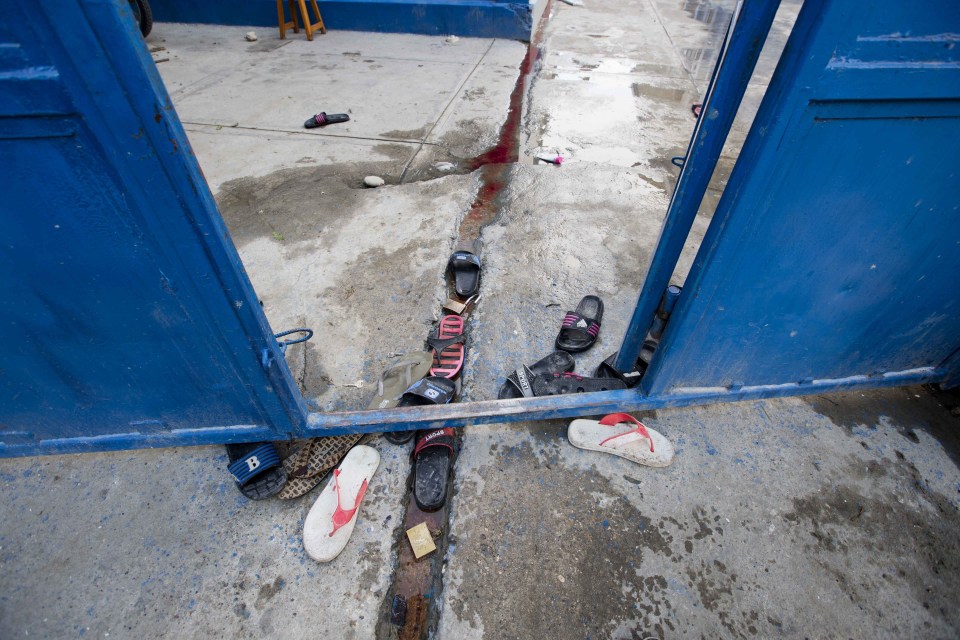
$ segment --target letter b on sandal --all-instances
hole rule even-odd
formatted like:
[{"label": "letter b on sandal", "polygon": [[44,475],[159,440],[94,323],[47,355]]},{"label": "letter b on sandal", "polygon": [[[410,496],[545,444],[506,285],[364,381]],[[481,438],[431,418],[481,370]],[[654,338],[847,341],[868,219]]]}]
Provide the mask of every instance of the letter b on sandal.
[{"label": "letter b on sandal", "polygon": [[258,468],[261,464],[257,456],[251,456],[245,460],[248,467],[248,470],[252,472]]}]

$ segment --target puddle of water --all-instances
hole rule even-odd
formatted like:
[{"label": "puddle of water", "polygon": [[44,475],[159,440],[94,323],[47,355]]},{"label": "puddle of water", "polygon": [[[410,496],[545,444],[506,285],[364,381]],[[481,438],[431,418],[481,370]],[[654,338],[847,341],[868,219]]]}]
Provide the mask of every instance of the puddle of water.
[{"label": "puddle of water", "polygon": [[635,63],[631,61],[607,58],[604,58],[595,68],[596,72],[619,74],[626,74],[631,72]]},{"label": "puddle of water", "polygon": [[625,147],[600,147],[592,146],[580,150],[577,154],[577,160],[580,161],[598,163],[624,167],[632,167],[636,165],[641,158],[639,154],[635,151]]},{"label": "puddle of water", "polygon": [[667,101],[679,104],[683,104],[686,100],[688,95],[688,91],[681,88],[672,88],[658,87],[643,83],[633,83],[632,90],[634,96],[640,98],[647,98],[662,101]]}]

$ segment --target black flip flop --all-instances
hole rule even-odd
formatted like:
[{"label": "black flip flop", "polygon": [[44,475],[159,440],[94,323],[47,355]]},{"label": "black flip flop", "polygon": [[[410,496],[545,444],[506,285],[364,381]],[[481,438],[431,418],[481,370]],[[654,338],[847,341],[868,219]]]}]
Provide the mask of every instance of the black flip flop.
[{"label": "black flip flop", "polygon": [[458,296],[462,298],[468,298],[476,294],[479,290],[479,285],[481,266],[479,256],[467,251],[456,251],[451,255],[446,269],[454,275],[454,287]]},{"label": "black flip flop", "polygon": [[588,295],[583,298],[578,305],[576,311],[569,311],[564,318],[561,329],[556,339],[556,348],[571,353],[578,353],[589,349],[595,342],[599,333],[604,307],[602,300],[598,296]]},{"label": "black flip flop", "polygon": [[413,452],[414,466],[414,496],[418,507],[423,511],[429,512],[438,510],[445,504],[450,473],[455,455],[455,429],[449,428],[417,432],[417,441]]},{"label": "black flip flop", "polygon": [[555,351],[529,367],[523,366],[509,375],[506,381],[499,390],[498,399],[508,399],[524,397],[534,397],[531,382],[535,376],[548,374],[570,372],[575,368],[575,360],[570,354],[564,351]]},{"label": "black flip flop", "polygon": [[279,453],[272,442],[259,442],[261,443],[226,444],[229,462],[228,471],[233,475],[238,489],[243,495],[252,500],[260,500],[268,498],[280,492],[287,480],[287,475],[282,465]]},{"label": "black flip flop", "polygon": [[626,389],[626,384],[621,380],[614,378],[594,378],[584,377],[571,373],[561,373],[538,376],[533,379],[532,385],[534,396],[547,396],[567,394]]},{"label": "black flip flop", "polygon": [[350,120],[349,115],[347,114],[328,114],[325,112],[321,112],[305,121],[304,126],[306,128],[311,128],[322,127],[331,124],[346,122]]},{"label": "black flip flop", "polygon": [[[438,376],[428,376],[413,383],[401,397],[396,406],[398,408],[403,407],[434,404],[445,404],[450,403],[457,391],[457,383],[447,378]],[[393,444],[403,444],[410,441],[416,431],[394,431],[384,433],[384,437]]]}]

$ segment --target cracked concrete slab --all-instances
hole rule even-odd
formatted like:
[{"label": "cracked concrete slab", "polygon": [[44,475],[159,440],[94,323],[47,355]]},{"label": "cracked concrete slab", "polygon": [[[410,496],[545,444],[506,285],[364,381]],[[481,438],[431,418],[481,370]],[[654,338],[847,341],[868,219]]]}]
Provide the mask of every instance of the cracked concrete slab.
[{"label": "cracked concrete slab", "polygon": [[[904,389],[806,400],[791,399],[653,412],[641,418],[675,442],[677,459],[667,470],[644,468],[621,458],[575,449],[564,438],[566,422],[548,421],[467,430],[458,468],[440,638],[525,638],[531,631],[554,638],[739,637],[896,637],[950,637],[960,622],[951,602],[958,580],[956,432],[944,420],[944,410],[922,390]],[[839,416],[849,404],[868,408],[865,416]]]}]

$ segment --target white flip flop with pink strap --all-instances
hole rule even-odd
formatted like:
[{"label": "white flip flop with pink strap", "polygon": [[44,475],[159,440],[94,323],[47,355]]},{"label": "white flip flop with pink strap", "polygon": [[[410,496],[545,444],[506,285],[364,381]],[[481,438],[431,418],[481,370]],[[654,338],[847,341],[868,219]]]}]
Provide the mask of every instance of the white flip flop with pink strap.
[{"label": "white flip flop with pink strap", "polygon": [[672,444],[660,433],[647,427],[631,415],[624,413],[609,414],[599,421],[583,419],[573,420],[569,426],[567,436],[571,444],[582,449],[610,453],[643,465],[655,467],[667,467],[673,462],[674,450]]},{"label": "white flip flop with pink strap", "polygon": [[303,537],[304,548],[310,557],[320,562],[331,562],[345,548],[354,528],[359,508],[370,481],[378,468],[380,459],[379,453],[370,446],[359,445],[349,451],[311,508],[304,522]]}]

